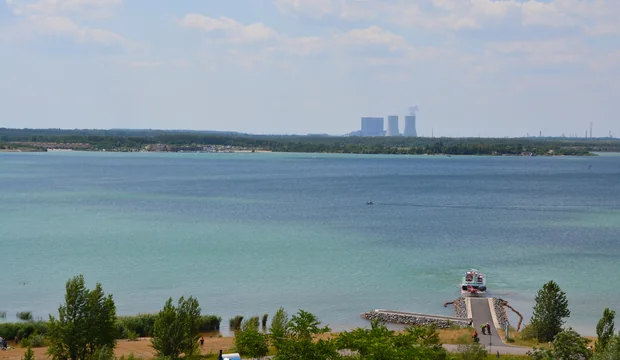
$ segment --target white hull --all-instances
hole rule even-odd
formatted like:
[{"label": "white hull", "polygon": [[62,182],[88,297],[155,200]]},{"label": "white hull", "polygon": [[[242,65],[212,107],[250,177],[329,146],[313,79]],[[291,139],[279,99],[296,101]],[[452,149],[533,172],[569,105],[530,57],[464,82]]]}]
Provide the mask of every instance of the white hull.
[{"label": "white hull", "polygon": [[466,272],[465,276],[463,279],[460,289],[462,296],[467,297],[486,297],[487,293],[486,292],[486,278],[483,274],[473,268],[471,271]]}]

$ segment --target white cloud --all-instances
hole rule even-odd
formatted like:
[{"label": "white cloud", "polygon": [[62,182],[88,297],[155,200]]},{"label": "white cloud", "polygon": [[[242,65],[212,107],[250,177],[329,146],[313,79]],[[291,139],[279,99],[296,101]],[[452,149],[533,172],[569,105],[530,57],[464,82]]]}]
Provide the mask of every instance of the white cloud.
[{"label": "white cloud", "polygon": [[106,16],[111,15],[114,8],[122,4],[122,0],[33,0],[5,0],[8,6],[12,8],[14,13],[18,15],[27,14],[40,14],[55,15],[63,13],[77,13],[90,16]]},{"label": "white cloud", "polygon": [[197,14],[188,14],[180,20],[180,24],[184,27],[189,28],[197,28],[209,33],[219,33],[224,34],[227,41],[238,43],[251,42],[258,42],[273,39],[278,37],[277,32],[271,28],[261,23],[255,23],[246,26],[230,18],[225,17],[213,18]]},{"label": "white cloud", "polygon": [[27,18],[27,21],[30,26],[26,30],[33,30],[40,35],[55,36],[65,36],[73,38],[77,43],[98,43],[108,45],[128,45],[129,41],[120,35],[114,32],[101,29],[80,26],[67,17],[40,15],[32,15]]},{"label": "white cloud", "polygon": [[404,28],[418,28],[440,30],[480,29],[494,22],[505,25],[534,26],[562,28],[578,28],[591,35],[620,34],[620,1],[608,1],[556,0],[549,1],[535,0],[420,0],[416,1],[408,0],[363,0],[276,0],[275,4],[283,13],[318,18],[330,16],[346,20],[373,19],[385,21]]}]

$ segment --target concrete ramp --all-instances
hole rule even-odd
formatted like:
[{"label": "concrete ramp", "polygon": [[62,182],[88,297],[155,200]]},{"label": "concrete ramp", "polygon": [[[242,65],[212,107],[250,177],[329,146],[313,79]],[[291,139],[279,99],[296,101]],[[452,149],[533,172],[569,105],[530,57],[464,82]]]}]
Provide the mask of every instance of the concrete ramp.
[{"label": "concrete ramp", "polygon": [[[492,299],[482,298],[466,298],[468,310],[471,309],[471,316],[473,321],[473,325],[479,335],[480,340],[480,344],[487,346],[498,346],[496,347],[505,346],[500,337],[497,330],[497,320],[492,310]],[[491,330],[491,335],[487,334],[483,335],[481,328],[481,325],[489,323]]]}]

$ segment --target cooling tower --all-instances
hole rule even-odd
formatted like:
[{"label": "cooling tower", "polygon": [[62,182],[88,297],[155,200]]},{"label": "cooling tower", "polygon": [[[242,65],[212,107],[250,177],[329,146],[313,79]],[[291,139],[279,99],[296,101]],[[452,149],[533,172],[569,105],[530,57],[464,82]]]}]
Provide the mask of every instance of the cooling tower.
[{"label": "cooling tower", "polygon": [[405,123],[404,134],[402,135],[409,137],[415,137],[417,136],[416,125],[416,116],[414,115],[408,115],[406,116],[405,117]]},{"label": "cooling tower", "polygon": [[399,128],[399,117],[397,116],[388,116],[387,123],[387,129],[386,136],[398,136],[400,135]]}]

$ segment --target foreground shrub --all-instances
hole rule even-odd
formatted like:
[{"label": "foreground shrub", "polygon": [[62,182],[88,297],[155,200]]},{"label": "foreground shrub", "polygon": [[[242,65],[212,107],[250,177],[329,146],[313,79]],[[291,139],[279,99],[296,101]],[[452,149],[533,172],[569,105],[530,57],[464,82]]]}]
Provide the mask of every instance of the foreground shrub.
[{"label": "foreground shrub", "polygon": [[28,347],[23,357],[22,356],[22,360],[35,360],[34,352],[33,351],[31,347]]},{"label": "foreground shrub", "polygon": [[33,348],[37,348],[46,346],[45,336],[38,334],[35,333],[21,340],[20,344],[22,347]]},{"label": "foreground shrub", "polygon": [[267,336],[259,331],[259,327],[258,316],[255,322],[252,318],[243,322],[239,330],[235,331],[234,345],[237,352],[250,358],[261,358],[267,355],[269,350]]}]

